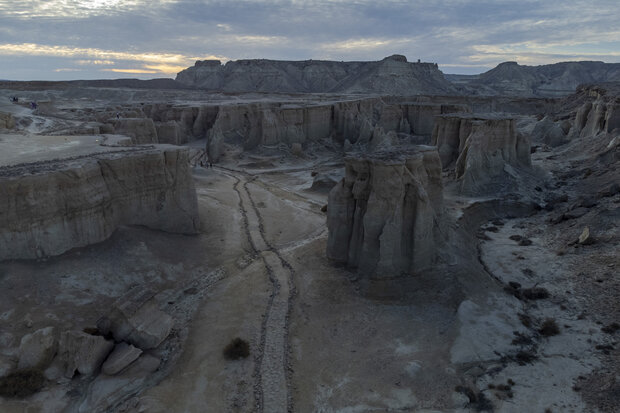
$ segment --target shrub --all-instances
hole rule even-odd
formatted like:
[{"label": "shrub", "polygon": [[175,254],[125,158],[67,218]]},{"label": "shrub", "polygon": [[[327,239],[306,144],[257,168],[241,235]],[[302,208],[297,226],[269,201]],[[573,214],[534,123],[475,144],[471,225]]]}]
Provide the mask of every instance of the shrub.
[{"label": "shrub", "polygon": [[523,296],[527,299],[532,300],[544,299],[548,298],[550,294],[549,293],[547,289],[540,287],[532,287],[534,288],[523,289],[522,292]]},{"label": "shrub", "polygon": [[247,358],[250,353],[250,347],[248,342],[242,339],[237,337],[230,342],[224,349],[223,354],[226,359],[233,360],[237,360],[241,358]]},{"label": "shrub", "polygon": [[560,330],[559,327],[554,319],[548,318],[543,323],[539,329],[538,332],[542,335],[546,337],[552,336],[560,334]]},{"label": "shrub", "polygon": [[16,398],[23,398],[31,395],[39,391],[45,383],[45,378],[42,372],[37,369],[26,369],[14,372],[5,377],[0,379],[0,395],[5,397]]}]

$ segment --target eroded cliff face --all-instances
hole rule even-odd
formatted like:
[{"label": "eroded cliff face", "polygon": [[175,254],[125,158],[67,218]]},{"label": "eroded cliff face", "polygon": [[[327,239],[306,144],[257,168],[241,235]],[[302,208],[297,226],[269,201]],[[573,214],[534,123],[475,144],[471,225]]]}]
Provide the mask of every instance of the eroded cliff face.
[{"label": "eroded cliff face", "polygon": [[140,225],[169,232],[193,234],[199,231],[196,195],[188,164],[188,150],[169,147],[160,149],[128,149],[64,160],[55,160],[0,168],[0,191],[4,194],[0,199],[0,259],[26,259],[57,255],[71,249],[103,241],[111,235],[119,225]]},{"label": "eroded cliff face", "polygon": [[515,119],[489,115],[460,114],[437,116],[431,144],[437,146],[444,170],[454,168],[461,192],[470,195],[482,195],[501,191],[505,181],[516,177],[519,169],[531,167],[530,142],[528,137],[517,132]]},{"label": "eroded cliff face", "polygon": [[576,113],[572,128],[569,135],[570,139],[583,138],[596,135],[600,133],[604,133],[616,135],[620,135],[620,98],[613,94],[607,95],[605,89],[597,87],[586,88],[579,92],[587,95],[588,100],[580,106]]},{"label": "eroded cliff face", "polygon": [[411,63],[402,55],[393,55],[380,61],[366,62],[343,62],[310,60],[302,61],[280,61],[263,59],[230,61],[223,65],[218,60],[197,61],[195,65],[178,73],[176,79],[180,84],[204,89],[231,92],[288,92],[323,93],[327,92],[350,93],[376,93],[398,95],[412,95],[424,93],[437,94],[455,94],[455,88],[446,80],[436,64],[430,63]]},{"label": "eroded cliff face", "polygon": [[414,273],[430,267],[436,258],[436,248],[440,241],[440,222],[443,206],[443,198],[441,176],[441,165],[438,154],[433,147],[420,146],[415,149],[380,152],[348,157],[345,161],[345,176],[329,193],[327,224],[329,232],[327,251],[327,257],[334,262],[358,269],[360,274],[373,278],[386,278]]}]

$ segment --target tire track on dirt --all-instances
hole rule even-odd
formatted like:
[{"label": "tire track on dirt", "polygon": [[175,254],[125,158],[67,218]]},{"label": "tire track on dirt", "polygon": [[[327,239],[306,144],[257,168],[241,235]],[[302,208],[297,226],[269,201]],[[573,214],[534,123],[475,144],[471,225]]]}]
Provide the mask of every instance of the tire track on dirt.
[{"label": "tire track on dirt", "polygon": [[291,372],[289,358],[290,349],[289,342],[289,323],[291,302],[295,294],[295,290],[293,282],[293,268],[269,242],[266,237],[264,221],[253,199],[246,179],[237,175],[223,172],[235,180],[233,187],[239,198],[239,208],[243,218],[242,225],[254,256],[260,256],[266,269],[271,287],[271,291],[261,325],[260,339],[256,350],[254,373],[255,382],[254,386],[255,412],[293,412],[293,404],[291,395],[290,380]]}]

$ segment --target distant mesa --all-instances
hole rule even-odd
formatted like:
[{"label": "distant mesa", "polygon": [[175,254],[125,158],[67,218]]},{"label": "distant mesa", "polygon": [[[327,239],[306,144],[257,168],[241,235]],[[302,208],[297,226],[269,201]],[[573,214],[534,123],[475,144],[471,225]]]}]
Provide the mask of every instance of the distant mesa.
[{"label": "distant mesa", "polygon": [[283,61],[264,59],[230,61],[223,65],[219,60],[198,61],[192,66],[178,73],[175,80],[182,85],[211,91],[234,92],[317,93],[349,93],[395,95],[410,95],[427,94],[454,95],[458,91],[443,75],[436,63],[408,62],[405,56],[396,54],[377,61],[361,61],[343,62],[314,60],[294,61]]}]

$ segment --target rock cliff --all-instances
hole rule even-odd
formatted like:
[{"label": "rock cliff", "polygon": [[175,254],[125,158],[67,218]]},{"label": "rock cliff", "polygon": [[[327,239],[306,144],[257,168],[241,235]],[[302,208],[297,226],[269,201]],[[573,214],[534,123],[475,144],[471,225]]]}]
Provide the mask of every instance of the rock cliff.
[{"label": "rock cliff", "polygon": [[414,273],[430,267],[435,260],[440,234],[440,218],[443,207],[443,198],[441,176],[441,165],[437,151],[433,147],[419,146],[414,149],[348,156],[345,161],[345,176],[329,193],[327,224],[329,231],[327,257],[334,262],[358,269],[360,274],[373,278],[386,278]]},{"label": "rock cliff", "polygon": [[471,195],[479,195],[497,191],[505,182],[505,178],[514,177],[518,169],[529,168],[531,164],[529,139],[524,135],[517,133],[515,119],[508,117],[489,115],[463,114],[437,116],[431,144],[437,146],[443,167],[449,169],[454,167],[461,192]]},{"label": "rock cliff", "polygon": [[435,63],[409,63],[404,56],[394,55],[380,61],[364,62],[343,62],[310,60],[302,61],[279,61],[262,59],[230,61],[223,65],[218,60],[197,61],[195,65],[178,73],[176,79],[180,84],[203,89],[230,92],[277,92],[296,93],[300,92],[311,93],[367,93],[403,95],[430,94],[455,94],[455,89],[443,76]]},{"label": "rock cliff", "polygon": [[199,229],[196,196],[188,165],[188,150],[169,147],[164,147],[159,149],[128,149],[61,160],[53,160],[0,168],[0,191],[5,195],[0,198],[0,260],[13,259],[27,259],[60,254],[70,249],[106,240],[119,225],[143,225],[150,228],[179,233],[197,233]]},{"label": "rock cliff", "polygon": [[620,103],[619,92],[620,86],[616,85],[610,85],[606,87],[602,86],[585,86],[579,90],[574,99],[582,98],[583,102],[577,110],[572,127],[569,134],[570,139],[590,137],[602,133],[616,135],[620,135]]}]

